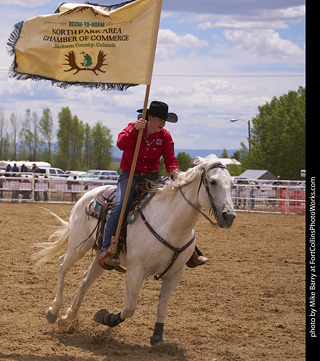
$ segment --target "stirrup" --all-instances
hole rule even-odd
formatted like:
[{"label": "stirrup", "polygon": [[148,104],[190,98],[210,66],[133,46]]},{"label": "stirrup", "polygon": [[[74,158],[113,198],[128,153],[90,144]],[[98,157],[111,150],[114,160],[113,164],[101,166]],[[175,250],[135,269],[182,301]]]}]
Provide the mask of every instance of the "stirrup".
[{"label": "stirrup", "polygon": [[120,267],[120,262],[118,259],[114,258],[116,256],[110,251],[110,247],[109,249],[103,249],[103,250],[97,260],[98,264],[103,268],[107,270],[111,270],[117,267]]},{"label": "stirrup", "polygon": [[108,259],[104,262],[105,265],[113,267],[117,267],[120,266],[120,262],[119,259],[117,259],[112,257]]},{"label": "stirrup", "polygon": [[186,263],[187,266],[191,268],[195,268],[195,267],[206,264],[208,261],[209,263],[209,258],[207,258],[194,252],[190,258]]},{"label": "stirrup", "polygon": [[113,267],[115,266],[110,266],[106,264],[102,264],[100,265],[103,269],[108,270],[110,271],[115,270],[120,273],[126,273],[126,269],[125,269],[119,265],[120,266]]}]

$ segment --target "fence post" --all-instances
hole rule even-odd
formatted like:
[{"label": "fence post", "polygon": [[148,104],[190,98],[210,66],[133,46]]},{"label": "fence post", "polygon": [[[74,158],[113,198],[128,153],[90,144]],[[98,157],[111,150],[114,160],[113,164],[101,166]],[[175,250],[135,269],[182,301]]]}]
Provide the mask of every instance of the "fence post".
[{"label": "fence post", "polygon": [[289,185],[286,185],[286,214],[289,214],[290,212],[290,198]]},{"label": "fence post", "polygon": [[33,203],[35,200],[35,186],[34,173],[32,173],[31,176],[31,189],[32,187],[31,196],[31,202]]}]

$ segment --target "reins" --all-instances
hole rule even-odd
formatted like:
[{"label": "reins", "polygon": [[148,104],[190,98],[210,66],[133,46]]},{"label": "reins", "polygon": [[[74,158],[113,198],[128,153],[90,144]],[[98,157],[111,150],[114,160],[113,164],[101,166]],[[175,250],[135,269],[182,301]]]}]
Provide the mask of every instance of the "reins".
[{"label": "reins", "polygon": [[192,203],[188,200],[182,191],[181,187],[180,189],[179,187],[180,192],[187,203],[197,211],[210,222],[211,225],[215,226],[219,226],[218,224],[214,222],[205,214]]}]

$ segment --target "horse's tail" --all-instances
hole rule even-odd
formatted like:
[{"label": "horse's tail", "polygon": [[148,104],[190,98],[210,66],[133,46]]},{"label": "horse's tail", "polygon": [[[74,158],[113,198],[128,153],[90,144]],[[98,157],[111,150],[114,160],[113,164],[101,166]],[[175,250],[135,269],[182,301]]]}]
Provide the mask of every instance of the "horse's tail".
[{"label": "horse's tail", "polygon": [[40,250],[34,254],[33,254],[31,258],[35,262],[35,266],[38,267],[45,263],[46,263],[52,259],[68,241],[69,233],[69,222],[65,221],[58,216],[52,212],[48,210],[51,214],[57,218],[60,223],[60,227],[50,236],[48,242],[35,243],[34,248],[40,248]]}]

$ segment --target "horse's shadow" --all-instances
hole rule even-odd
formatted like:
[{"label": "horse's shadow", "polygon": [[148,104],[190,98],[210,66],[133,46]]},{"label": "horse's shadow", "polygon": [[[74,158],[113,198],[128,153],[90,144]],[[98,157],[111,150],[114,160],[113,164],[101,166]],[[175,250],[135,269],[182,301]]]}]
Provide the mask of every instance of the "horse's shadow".
[{"label": "horse's shadow", "polygon": [[[54,338],[67,347],[80,348],[87,352],[91,355],[84,356],[76,355],[76,361],[95,361],[97,357],[105,357],[104,361],[111,360],[125,361],[134,360],[140,360],[165,361],[186,361],[185,351],[174,344],[165,344],[151,347],[151,346],[130,345],[123,342],[119,341],[112,337],[112,329],[92,335],[82,331],[74,333],[62,333],[50,332],[46,334]],[[0,360],[33,361],[61,361],[62,356],[57,354],[47,355],[43,355],[29,354],[24,352],[2,353],[0,350]],[[68,358],[72,356],[71,351]]]},{"label": "horse's shadow", "polygon": [[113,329],[108,329],[103,331],[98,332],[93,335],[84,331],[80,331],[71,334],[63,333],[53,334],[52,336],[54,337],[61,343],[68,347],[75,347],[90,351],[93,355],[100,356],[108,356],[108,359],[121,360],[126,360],[135,359],[159,361],[165,357],[166,360],[186,361],[185,350],[172,343],[168,343],[160,345],[154,346],[153,347],[148,345],[145,346],[128,344],[118,340],[113,335]]}]

